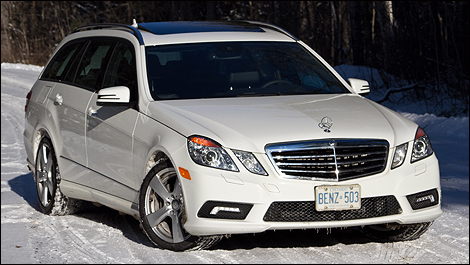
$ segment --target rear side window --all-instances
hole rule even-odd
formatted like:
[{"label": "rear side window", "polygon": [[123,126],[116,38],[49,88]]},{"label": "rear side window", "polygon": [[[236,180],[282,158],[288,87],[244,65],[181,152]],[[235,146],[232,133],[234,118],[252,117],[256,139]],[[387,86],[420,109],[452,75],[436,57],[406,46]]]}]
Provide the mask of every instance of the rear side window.
[{"label": "rear side window", "polygon": [[75,42],[77,43],[70,44],[63,47],[57,53],[48,65],[45,70],[41,78],[41,79],[62,80],[66,72],[65,71],[67,67],[71,62],[74,57],[78,52],[83,42]]},{"label": "rear side window", "polygon": [[113,40],[91,40],[86,50],[78,67],[75,78],[74,83],[80,85],[91,88],[95,88],[95,84],[96,85],[99,78],[102,78],[102,73],[104,72],[106,64],[106,60],[113,44]]}]

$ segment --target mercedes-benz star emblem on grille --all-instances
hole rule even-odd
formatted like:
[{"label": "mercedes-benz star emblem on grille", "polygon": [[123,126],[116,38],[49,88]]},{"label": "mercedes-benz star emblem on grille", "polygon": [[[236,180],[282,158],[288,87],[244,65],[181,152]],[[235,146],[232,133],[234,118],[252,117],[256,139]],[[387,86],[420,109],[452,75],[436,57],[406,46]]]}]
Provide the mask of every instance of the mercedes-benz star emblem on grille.
[{"label": "mercedes-benz star emblem on grille", "polygon": [[333,123],[331,118],[327,117],[323,117],[320,123],[318,124],[320,128],[324,130],[324,132],[330,133],[331,132],[330,129],[332,127]]}]

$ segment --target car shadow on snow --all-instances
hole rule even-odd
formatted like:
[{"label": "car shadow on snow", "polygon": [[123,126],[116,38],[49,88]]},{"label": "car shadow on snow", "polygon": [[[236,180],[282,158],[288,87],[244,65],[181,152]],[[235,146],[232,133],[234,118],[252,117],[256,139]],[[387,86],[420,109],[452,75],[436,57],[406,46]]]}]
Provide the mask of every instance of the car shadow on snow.
[{"label": "car shadow on snow", "polygon": [[[262,248],[322,247],[331,246],[338,244],[362,244],[376,242],[362,234],[356,226],[351,228],[316,229],[296,230],[286,230],[266,231],[261,233],[239,234],[234,234],[227,238],[225,237],[217,244],[207,250],[228,250]],[[149,240],[141,229],[137,220],[129,215],[122,215],[117,211],[105,206],[97,206],[89,202],[83,202],[82,206],[79,212],[72,215],[74,216],[96,222],[120,230],[125,237],[134,242],[149,247],[154,248],[153,243]],[[8,181],[12,191],[16,193],[20,196],[33,208],[39,212],[42,212],[39,206],[32,173],[28,173],[19,176]]]},{"label": "car shadow on snow", "polygon": [[[123,235],[133,241],[152,248],[154,246],[139,227],[139,222],[134,218],[129,215],[122,215],[117,211],[104,206],[99,207],[89,202],[83,201],[82,205],[77,213],[73,214],[73,216],[86,219],[94,222],[101,223],[105,225],[122,231]],[[21,197],[35,210],[42,214],[42,210],[39,206],[33,175],[32,173],[28,173],[16,177],[8,181],[8,183],[12,191]],[[61,218],[59,215],[54,218]]]},{"label": "car shadow on snow", "polygon": [[[323,247],[341,244],[347,245],[352,244],[364,244],[378,241],[370,239],[361,233],[357,227],[350,228],[318,229],[296,230],[285,230],[267,231],[260,233],[242,234],[232,235],[227,238],[225,237],[217,244],[207,250],[231,250],[242,249],[265,248],[282,248]],[[122,215],[117,211],[105,206],[96,206],[91,203],[85,202],[80,211],[75,216],[105,225],[120,230],[125,237],[134,242],[152,248],[156,248],[146,236],[140,227],[138,221],[134,218],[128,215]]]},{"label": "car shadow on snow", "polygon": [[24,174],[16,177],[8,181],[9,187],[10,185],[11,190],[23,198],[30,206],[36,210],[42,212],[39,206],[33,175],[30,171],[30,173]]},{"label": "car shadow on snow", "polygon": [[149,240],[142,230],[139,225],[139,221],[133,217],[126,214],[122,214],[118,211],[105,206],[99,206],[87,201],[83,201],[82,205],[77,213],[74,214],[75,217],[86,219],[90,221],[102,224],[121,231],[123,236],[136,243],[141,244],[148,247],[154,247],[153,243]]},{"label": "car shadow on snow", "polygon": [[[241,234],[232,235],[228,238],[224,237],[221,241],[207,250],[228,250],[262,248],[295,248],[320,247],[333,246],[339,244],[349,245],[350,244],[364,244],[378,241],[369,238],[362,234],[356,226],[349,228],[319,229],[295,230],[286,230],[266,231],[261,233]],[[141,229],[137,220],[129,215],[122,215],[117,211],[105,206],[96,206],[91,203],[85,202],[80,211],[75,216],[105,225],[120,230],[125,237],[134,242],[152,248],[156,248]]]},{"label": "car shadow on snow", "polygon": [[217,244],[208,250],[229,250],[242,249],[265,248],[295,248],[322,247],[333,246],[339,244],[349,245],[350,244],[362,244],[374,242],[378,242],[367,237],[359,231],[359,228],[353,227],[348,228],[320,229],[290,230],[286,230],[266,231],[261,233],[251,234],[242,234],[232,235],[228,238],[225,238]]}]

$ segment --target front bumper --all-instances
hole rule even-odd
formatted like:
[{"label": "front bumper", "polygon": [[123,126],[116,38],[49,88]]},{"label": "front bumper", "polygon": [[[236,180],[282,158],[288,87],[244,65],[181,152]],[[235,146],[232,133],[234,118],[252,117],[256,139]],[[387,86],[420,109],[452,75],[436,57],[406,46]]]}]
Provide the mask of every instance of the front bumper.
[{"label": "front bumper", "polygon": [[[271,164],[266,155],[257,155],[257,159],[263,164],[269,175],[265,176],[256,175],[248,172],[243,166],[236,161],[240,172],[230,172],[196,165],[189,159],[181,159],[177,166],[187,169],[191,175],[191,181],[181,177],[186,208],[187,218],[184,227],[191,234],[201,236],[205,235],[254,233],[277,229],[300,229],[346,227],[388,223],[408,224],[433,221],[443,213],[440,206],[441,195],[438,160],[434,155],[411,165],[408,161],[398,168],[391,170],[389,164],[382,173],[370,176],[338,182],[327,182],[281,178],[272,168],[266,166]],[[385,215],[380,214],[374,215],[377,203],[367,209],[374,217],[363,216],[322,220],[316,220],[300,217],[294,220],[266,218],[266,214],[273,203],[284,203],[295,206],[297,202],[308,206],[306,217],[314,211],[315,187],[321,185],[348,185],[358,183],[361,187],[361,197],[364,202],[372,198],[387,196],[397,201],[399,210]],[[425,191],[431,191],[438,195],[434,197],[437,203],[414,210],[407,197]],[[211,216],[210,211],[217,212],[225,210],[226,214]],[[233,219],[240,213],[247,216],[240,219]],[[210,209],[200,209],[204,206],[207,208],[209,203]],[[248,210],[245,206],[242,210],[243,205],[249,205]],[[379,207],[384,203],[378,202]],[[200,213],[205,210],[205,214]]]}]

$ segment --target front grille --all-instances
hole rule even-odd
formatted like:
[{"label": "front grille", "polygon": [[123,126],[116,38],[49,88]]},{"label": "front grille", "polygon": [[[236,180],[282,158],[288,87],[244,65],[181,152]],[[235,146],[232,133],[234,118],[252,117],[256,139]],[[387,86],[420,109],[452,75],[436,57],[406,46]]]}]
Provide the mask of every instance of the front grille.
[{"label": "front grille", "polygon": [[264,221],[279,222],[304,222],[327,221],[339,221],[361,219],[378,217],[392,215],[401,213],[402,211],[398,202],[394,196],[384,196],[382,197],[362,198],[361,203],[361,208],[359,209],[339,211],[316,211],[315,206],[315,201],[279,202],[273,202],[270,206],[263,219]]},{"label": "front grille", "polygon": [[324,140],[322,141],[316,141],[267,145],[266,151],[274,166],[278,173],[285,178],[333,181],[339,181],[362,177],[382,172],[386,168],[389,145],[387,141],[383,140]]}]

